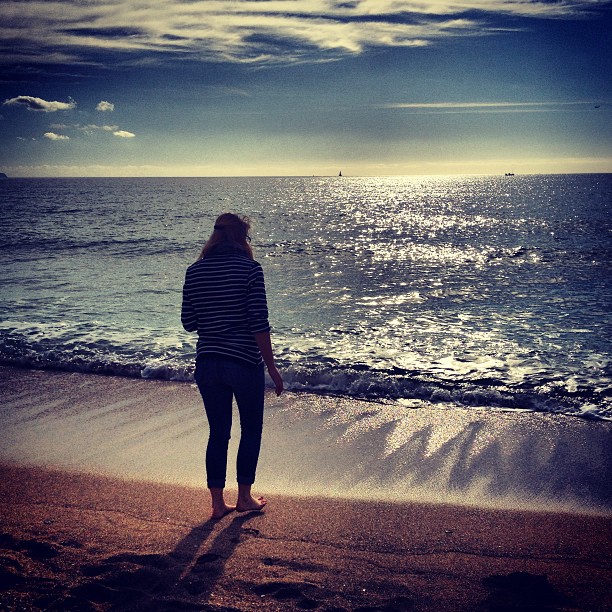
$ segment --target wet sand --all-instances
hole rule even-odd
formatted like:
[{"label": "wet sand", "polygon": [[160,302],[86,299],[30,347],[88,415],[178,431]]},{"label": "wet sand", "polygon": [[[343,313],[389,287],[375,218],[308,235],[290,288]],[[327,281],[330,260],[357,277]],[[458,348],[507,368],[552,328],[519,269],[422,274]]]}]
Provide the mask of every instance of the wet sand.
[{"label": "wet sand", "polygon": [[[272,393],[267,397],[263,439],[256,483],[265,494],[462,504],[496,508],[563,511],[612,515],[612,491],[608,477],[612,471],[612,423],[551,414],[470,408],[411,400],[406,404],[285,392],[279,399]],[[199,487],[205,485],[204,458],[208,431],[202,403],[196,386],[188,383],[0,367],[0,463],[4,462]],[[236,417],[229,451],[228,482],[234,482],[238,429]]]}]

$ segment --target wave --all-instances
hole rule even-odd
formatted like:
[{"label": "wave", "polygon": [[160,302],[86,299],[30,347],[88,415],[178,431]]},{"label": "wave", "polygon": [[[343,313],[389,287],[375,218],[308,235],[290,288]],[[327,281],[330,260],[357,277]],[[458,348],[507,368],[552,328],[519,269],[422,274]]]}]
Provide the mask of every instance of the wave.
[{"label": "wave", "polygon": [[586,388],[569,394],[561,385],[544,384],[535,386],[522,385],[512,388],[499,381],[488,379],[477,381],[450,381],[400,369],[384,369],[326,364],[322,365],[291,365],[283,370],[283,375],[288,387],[293,390],[345,395],[367,399],[417,400],[435,403],[453,404],[469,407],[492,408],[557,413],[596,419],[612,420],[612,402],[601,393]]},{"label": "wave", "polygon": [[[477,408],[556,413],[596,420],[612,420],[612,399],[610,391],[581,387],[569,392],[563,384],[543,380],[536,384],[521,384],[509,385],[500,380],[485,378],[478,380],[447,380],[442,377],[400,368],[379,368],[362,364],[347,365],[320,355],[295,362],[279,360],[286,388],[291,391],[351,397],[376,401],[424,402]],[[67,371],[138,378],[193,382],[194,353],[176,348],[170,348],[161,352],[146,350],[135,351],[129,344],[119,346],[104,342],[71,341],[60,344],[44,338],[32,340],[19,332],[0,335],[0,364],[7,366]]]},{"label": "wave", "polygon": [[109,250],[114,255],[135,255],[142,256],[152,253],[183,253],[187,249],[186,245],[162,237],[148,238],[134,238],[129,236],[110,239],[84,239],[78,240],[65,237],[58,237],[42,238],[36,234],[31,236],[22,236],[18,238],[7,236],[0,240],[0,250],[9,251],[15,256],[21,257],[25,255],[35,258],[39,256],[41,249],[48,253],[62,253],[86,250],[98,253]]}]

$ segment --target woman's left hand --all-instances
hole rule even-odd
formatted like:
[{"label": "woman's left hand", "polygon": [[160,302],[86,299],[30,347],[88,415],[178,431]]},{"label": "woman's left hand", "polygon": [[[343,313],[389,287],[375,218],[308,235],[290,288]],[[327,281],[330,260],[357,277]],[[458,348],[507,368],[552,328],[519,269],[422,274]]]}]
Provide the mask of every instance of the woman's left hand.
[{"label": "woman's left hand", "polygon": [[277,396],[280,396],[284,389],[284,384],[281,376],[279,372],[275,366],[268,367],[268,372],[275,386],[275,391]]}]

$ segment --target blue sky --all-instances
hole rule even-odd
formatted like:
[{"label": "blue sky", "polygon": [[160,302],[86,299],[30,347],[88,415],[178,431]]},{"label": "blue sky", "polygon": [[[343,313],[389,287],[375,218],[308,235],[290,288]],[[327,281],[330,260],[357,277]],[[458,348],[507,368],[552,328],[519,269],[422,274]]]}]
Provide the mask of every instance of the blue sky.
[{"label": "blue sky", "polygon": [[473,0],[469,1],[353,0],[143,0],[3,0],[0,27],[0,170],[11,176],[181,176],[306,175],[364,175],[612,172],[612,2],[596,0],[577,1]]}]

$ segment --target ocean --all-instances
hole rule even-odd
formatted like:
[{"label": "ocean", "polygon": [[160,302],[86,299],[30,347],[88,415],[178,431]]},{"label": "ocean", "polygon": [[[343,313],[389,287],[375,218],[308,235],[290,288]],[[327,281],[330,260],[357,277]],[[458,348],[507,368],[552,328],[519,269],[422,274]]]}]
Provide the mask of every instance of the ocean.
[{"label": "ocean", "polygon": [[218,213],[231,211],[248,215],[252,221],[252,246],[265,274],[277,362],[290,391],[392,402],[405,408],[426,403],[483,409],[556,413],[612,421],[612,265],[612,174],[576,175],[401,177],[8,179],[0,181],[1,249],[0,363],[6,365],[191,382],[196,336],[183,331],[180,322],[181,290],[186,267],[196,259]]}]

